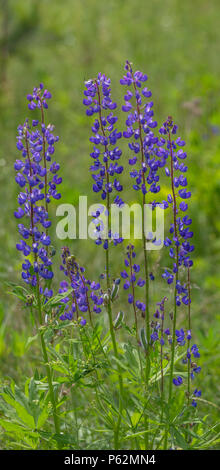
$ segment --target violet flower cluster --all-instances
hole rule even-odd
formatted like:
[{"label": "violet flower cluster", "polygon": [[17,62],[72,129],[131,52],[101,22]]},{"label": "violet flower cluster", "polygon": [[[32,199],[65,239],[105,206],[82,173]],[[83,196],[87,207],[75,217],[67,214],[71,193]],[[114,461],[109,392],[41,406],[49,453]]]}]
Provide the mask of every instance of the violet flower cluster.
[{"label": "violet flower cluster", "polygon": [[[18,209],[13,213],[17,219],[24,219],[18,224],[18,228],[21,238],[20,242],[16,245],[17,249],[22,252],[25,257],[22,267],[22,279],[33,287],[37,285],[37,275],[40,279],[47,280],[51,280],[53,276],[51,254],[51,240],[48,234],[48,229],[51,224],[48,214],[48,205],[52,198],[58,199],[62,196],[57,191],[57,186],[63,181],[57,174],[60,167],[55,161],[51,162],[55,149],[55,144],[60,138],[53,134],[54,126],[50,125],[45,126],[43,109],[48,107],[47,100],[51,98],[51,93],[43,89],[43,84],[40,84],[39,88],[35,88],[32,95],[27,96],[29,103],[28,108],[33,110],[37,107],[41,109],[41,120],[32,119],[32,124],[26,119],[24,125],[18,126],[17,148],[21,154],[20,159],[17,159],[14,165],[16,173],[15,180],[20,188],[20,192],[18,196]],[[41,286],[40,291],[46,298],[51,296],[53,292],[47,287],[43,290]]]},{"label": "violet flower cluster", "polygon": [[[116,103],[112,101],[110,84],[112,83],[106,76],[99,73],[96,79],[90,80],[85,83],[86,88],[84,92],[85,97],[82,103],[87,107],[86,112],[87,116],[97,116],[94,120],[91,128],[93,135],[89,138],[93,145],[93,150],[90,154],[93,162],[90,168],[93,180],[93,191],[101,194],[102,201],[107,200],[108,207],[110,194],[116,193],[113,202],[119,206],[123,205],[123,202],[119,195],[123,189],[118,176],[123,172],[123,167],[119,162],[122,152],[118,146],[118,140],[122,137],[122,133],[118,131],[115,125],[118,119],[113,112],[117,107]],[[101,230],[100,229],[96,242],[100,246],[103,242],[103,248],[108,249],[108,240],[103,241]],[[109,232],[107,238],[114,239],[114,235]],[[119,244],[123,240],[117,236],[115,238]]]},{"label": "violet flower cluster", "polygon": [[[132,168],[130,172],[131,178],[135,181],[133,185],[134,190],[139,191],[141,190],[144,195],[149,192],[156,193],[160,192],[158,169],[165,164],[164,153],[158,146],[158,137],[155,136],[153,129],[157,127],[157,122],[153,118],[154,114],[153,109],[153,101],[148,101],[152,94],[144,85],[148,78],[146,75],[139,71],[133,72],[131,64],[127,61],[125,65],[126,75],[120,80],[120,84],[127,87],[124,97],[125,103],[122,107],[122,111],[128,114],[126,121],[127,130],[123,132],[123,137],[129,140],[128,146],[133,155],[129,159],[129,164]],[[134,99],[134,104],[131,103]]]},{"label": "violet flower cluster", "polygon": [[[166,164],[165,171],[167,176],[171,181],[172,193],[168,194],[167,200],[163,202],[165,209],[172,207],[174,215],[174,223],[172,223],[169,230],[170,236],[165,238],[164,245],[169,248],[169,255],[173,261],[172,273],[166,269],[162,275],[169,285],[173,283],[175,275],[181,266],[190,267],[194,264],[190,256],[194,249],[194,245],[190,243],[190,239],[194,236],[190,228],[192,221],[186,213],[188,206],[187,200],[191,197],[191,192],[187,190],[188,183],[185,174],[188,168],[182,160],[186,160],[187,154],[181,148],[185,146],[185,142],[179,137],[174,140],[173,136],[177,133],[177,126],[173,123],[172,118],[168,118],[159,131],[162,136],[160,143],[163,147],[165,151]],[[180,280],[176,281],[176,305],[180,307],[181,303],[187,305],[189,304],[188,292],[186,284],[181,284]],[[176,258],[176,246],[178,251],[178,261]],[[177,198],[181,200],[178,204]],[[175,193],[178,189],[178,195]]]},{"label": "violet flower cluster", "polygon": [[104,302],[100,284],[85,278],[85,268],[81,267],[76,261],[74,256],[70,254],[70,251],[68,247],[63,247],[62,252],[62,264],[60,268],[68,280],[63,280],[60,284],[59,294],[67,292],[71,287],[72,289],[70,295],[64,298],[61,302],[60,311],[62,308],[62,312],[60,315],[60,320],[69,320],[76,319],[80,320],[80,323],[83,327],[87,322],[83,315],[88,312],[90,317],[90,321],[92,322],[92,312],[97,314],[101,313],[102,303]]},{"label": "violet flower cluster", "polygon": [[[176,295],[175,300],[177,308],[183,304],[189,306],[191,301],[189,294],[189,286],[185,283],[181,282],[178,275],[181,266],[189,270],[193,263],[191,258],[191,254],[194,250],[194,245],[190,243],[193,236],[193,232],[190,228],[193,220],[189,217],[186,212],[188,208],[188,201],[191,197],[191,192],[187,190],[188,181],[186,175],[188,168],[184,161],[187,157],[187,153],[183,149],[185,142],[179,137],[175,138],[178,128],[173,122],[172,118],[168,117],[167,121],[163,125],[159,131],[162,137],[160,140],[161,145],[165,151],[166,164],[165,169],[166,176],[170,179],[171,192],[163,203],[165,209],[171,207],[173,211],[173,220],[169,230],[170,236],[165,238],[164,245],[169,248],[169,255],[173,261],[172,271],[170,273],[166,268],[162,276],[170,286],[175,280],[175,291]],[[199,358],[200,356],[197,345],[194,344],[190,349],[191,329],[186,331],[182,328],[175,330],[176,341],[178,346],[185,346],[187,340],[188,345],[186,357],[182,362],[187,363],[189,360],[191,371],[191,379],[193,380],[196,374],[200,372],[201,367],[192,361],[192,357]],[[173,378],[173,384],[179,386],[182,382],[182,377]],[[196,406],[195,399],[191,405]]]}]

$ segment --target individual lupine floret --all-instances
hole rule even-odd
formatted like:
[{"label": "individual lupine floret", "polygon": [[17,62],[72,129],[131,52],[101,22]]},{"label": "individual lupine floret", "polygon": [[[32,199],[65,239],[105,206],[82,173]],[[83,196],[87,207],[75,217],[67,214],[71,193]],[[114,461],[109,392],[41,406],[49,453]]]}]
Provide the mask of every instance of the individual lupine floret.
[{"label": "individual lupine floret", "polygon": [[177,376],[177,378],[173,378],[173,383],[175,386],[179,386],[182,385],[183,381],[182,377],[181,376]]},{"label": "individual lupine floret", "polygon": [[[201,390],[199,390],[195,389],[193,393],[193,397],[194,396],[198,398],[200,398],[202,394]],[[193,399],[191,403],[191,404],[193,407],[197,407],[197,403],[195,399]]]}]

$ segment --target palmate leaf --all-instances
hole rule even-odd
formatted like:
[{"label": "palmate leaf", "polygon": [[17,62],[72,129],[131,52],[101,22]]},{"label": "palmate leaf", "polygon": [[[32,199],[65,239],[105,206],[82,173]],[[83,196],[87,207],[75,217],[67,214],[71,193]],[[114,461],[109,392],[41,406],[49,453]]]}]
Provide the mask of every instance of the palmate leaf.
[{"label": "palmate leaf", "polygon": [[21,300],[27,302],[27,296],[29,295],[29,291],[23,287],[22,286],[18,286],[16,283],[10,282],[5,282],[5,285],[9,287],[11,289],[8,293],[13,295],[20,299]]},{"label": "palmate leaf", "polygon": [[181,433],[175,426],[171,426],[170,431],[174,441],[178,446],[179,447],[184,450],[188,450],[190,447],[187,443],[185,439],[185,436],[181,434]]},{"label": "palmate leaf", "polygon": [[3,391],[1,395],[3,402],[6,406],[6,409],[3,405],[3,412],[7,417],[10,417],[12,423],[21,426],[26,426],[30,430],[35,430],[43,426],[49,414],[50,410],[48,406],[48,396],[43,391],[39,389],[37,382],[33,378],[26,380],[25,389],[25,393],[12,382],[11,387],[4,387]]},{"label": "palmate leaf", "polygon": [[[6,419],[0,418],[0,424],[5,431],[11,432],[15,434],[22,434],[28,432],[26,431],[30,429],[21,424],[15,422],[9,421]],[[37,433],[36,434],[37,436]]]},{"label": "palmate leaf", "polygon": [[29,427],[32,429],[36,428],[35,427],[35,423],[34,418],[31,414],[30,415],[27,411],[24,406],[23,406],[19,403],[13,398],[6,393],[2,393],[2,396],[6,403],[7,403],[16,410],[16,412],[18,416],[21,420],[24,423]]},{"label": "palmate leaf", "polygon": [[[96,407],[95,410],[97,415],[103,423],[105,423],[106,428],[106,432],[110,431],[114,428],[115,422],[115,418],[114,420],[112,412],[112,408],[111,406],[105,406],[105,408],[100,408]],[[107,404],[109,405],[109,403]],[[97,431],[98,433],[98,430]]]},{"label": "palmate leaf", "polygon": [[4,430],[6,435],[10,436],[10,443],[9,447],[7,444],[7,449],[10,447],[14,448],[18,448],[18,449],[22,447],[28,449],[33,448],[31,449],[35,449],[38,447],[40,436],[38,432],[31,429],[21,424],[5,419],[0,418],[0,425]]}]

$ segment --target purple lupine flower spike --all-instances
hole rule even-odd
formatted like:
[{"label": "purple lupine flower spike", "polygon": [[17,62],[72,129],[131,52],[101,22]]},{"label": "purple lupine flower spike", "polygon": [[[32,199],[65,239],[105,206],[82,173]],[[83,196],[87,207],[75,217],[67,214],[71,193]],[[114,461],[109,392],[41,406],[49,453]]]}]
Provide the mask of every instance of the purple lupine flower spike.
[{"label": "purple lupine flower spike", "polygon": [[122,111],[128,114],[126,121],[127,130],[123,132],[123,137],[128,140],[128,146],[133,155],[128,160],[129,164],[132,168],[130,172],[130,177],[134,180],[133,189],[137,191],[141,190],[144,195],[149,192],[156,194],[160,191],[158,169],[165,164],[163,153],[158,148],[158,139],[154,134],[153,129],[157,127],[157,123],[153,118],[154,114],[153,109],[153,101],[148,101],[152,94],[144,85],[148,78],[147,75],[139,71],[133,72],[131,63],[127,61],[125,65],[126,74],[120,81],[121,85],[126,86],[127,90],[124,96],[125,103],[122,107]]},{"label": "purple lupine flower spike", "polygon": [[[122,153],[117,144],[122,135],[115,126],[118,119],[113,112],[117,107],[116,103],[112,101],[110,84],[112,83],[106,76],[99,73],[97,78],[89,81],[85,82],[85,87],[83,104],[86,106],[86,114],[95,118],[93,122],[92,129],[93,134],[89,141],[93,143],[93,150],[90,154],[93,162],[90,168],[93,180],[93,191],[96,193],[101,193],[101,197],[104,202],[106,199],[108,204],[110,194],[114,195],[114,203],[120,207],[124,203],[117,193],[121,193],[123,187],[120,182],[119,176],[123,171],[123,167],[119,162]],[[109,243],[107,239],[103,240],[102,233],[99,223],[96,227],[98,233],[97,234],[96,244],[99,245],[103,244],[103,249],[108,249]],[[113,240],[115,245],[123,241],[117,234],[113,234],[109,231],[107,236]]]},{"label": "purple lupine flower spike", "polygon": [[[46,126],[37,120],[32,120],[32,126],[27,119],[24,124],[18,127],[17,148],[21,153],[20,159],[15,162],[14,167],[17,174],[15,179],[21,190],[18,196],[18,201],[19,207],[14,213],[15,217],[19,219],[18,230],[22,238],[16,246],[19,251],[21,251],[26,258],[22,266],[22,277],[25,282],[33,286],[37,285],[37,274],[40,280],[49,280],[53,279],[52,263],[50,252],[51,239],[47,232],[51,224],[48,213],[48,204],[53,196],[57,200],[60,196],[56,189],[57,184],[60,184],[62,180],[56,174],[60,167],[55,161],[51,165],[48,171],[44,165],[44,149],[46,161],[51,161],[51,156],[54,152],[54,144],[60,139],[53,134],[54,127],[50,125]],[[35,88],[33,94],[27,96],[29,103],[29,108],[33,110],[40,107],[40,96],[42,96],[42,102],[46,110],[44,102],[52,96],[48,91],[44,92],[41,84],[39,88]],[[40,287],[40,293],[44,295],[47,300],[51,295],[51,290]],[[45,194],[45,178],[46,172],[49,183],[49,189]]]},{"label": "purple lupine flower spike", "polygon": [[[160,144],[164,151],[164,156],[167,162],[165,169],[167,177],[171,178],[172,194],[168,195],[167,201],[163,201],[165,209],[169,207],[173,207],[174,221],[170,227],[170,236],[165,238],[164,245],[169,247],[169,254],[173,261],[172,273],[166,270],[161,276],[166,280],[168,284],[172,283],[177,272],[180,266],[191,267],[193,264],[190,254],[194,249],[194,245],[190,244],[190,240],[193,236],[193,232],[189,228],[193,221],[184,213],[188,209],[188,205],[185,201],[191,197],[191,192],[186,189],[188,183],[185,174],[187,171],[187,166],[181,161],[188,156],[180,147],[184,146],[185,142],[178,137],[175,141],[173,138],[177,131],[177,127],[170,116],[159,131],[162,136]],[[189,302],[187,286],[178,280],[176,282],[176,303],[179,307],[183,302],[186,306]],[[178,252],[178,264],[177,262],[175,252]],[[171,159],[170,165],[168,162],[169,156]],[[179,198],[184,201],[177,202]]]},{"label": "purple lupine flower spike", "polygon": [[[194,245],[190,242],[193,236],[193,232],[190,228],[192,220],[186,213],[188,206],[188,201],[191,196],[191,192],[187,190],[188,183],[186,175],[188,168],[185,163],[188,154],[181,148],[185,146],[185,142],[179,137],[175,138],[178,128],[174,123],[172,117],[169,116],[159,131],[161,135],[160,144],[163,149],[165,161],[166,159],[165,172],[166,176],[170,179],[170,183],[172,194],[168,194],[167,200],[163,201],[165,209],[171,207],[173,211],[173,221],[170,226],[170,234],[164,241],[164,245],[169,248],[169,255],[172,260],[172,272],[165,269],[162,277],[166,280],[168,284],[172,284],[175,280],[175,302],[177,307],[184,305],[188,305],[188,328],[186,332],[183,328],[178,329],[174,328],[173,335],[174,345],[180,346],[184,347],[187,340],[187,351],[186,358],[183,359],[183,363],[188,363],[188,392],[187,390],[188,402],[190,395],[190,378],[194,380],[194,374],[200,372],[201,368],[193,364],[191,358],[193,354],[195,358],[200,356],[196,344],[190,348],[190,341],[192,337],[191,331],[190,310],[191,297],[190,296],[190,278],[189,271],[193,264],[191,254],[194,250]],[[179,278],[179,270],[181,266],[187,268],[188,276],[188,282],[182,282]],[[173,384],[177,386],[182,384],[182,378],[173,379]],[[192,406],[196,406],[196,404],[192,402]]]}]

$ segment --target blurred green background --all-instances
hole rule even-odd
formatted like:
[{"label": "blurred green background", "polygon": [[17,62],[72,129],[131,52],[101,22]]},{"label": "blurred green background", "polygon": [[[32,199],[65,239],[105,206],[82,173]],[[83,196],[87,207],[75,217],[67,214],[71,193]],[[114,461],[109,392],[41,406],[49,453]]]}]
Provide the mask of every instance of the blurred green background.
[{"label": "blurred green background", "polygon": [[[99,201],[91,191],[91,177],[88,171],[90,163],[90,120],[86,117],[82,102],[84,80],[93,77],[100,71],[111,77],[114,98],[121,104],[123,93],[118,83],[123,73],[124,61],[128,59],[133,62],[135,68],[143,71],[149,75],[148,87],[152,90],[157,120],[161,123],[171,114],[179,126],[179,133],[187,142],[189,174],[188,178],[193,194],[191,206],[195,236],[194,240],[196,247],[194,258],[192,304],[194,337],[201,347],[202,374],[199,379],[204,399],[211,401],[215,406],[204,405],[213,419],[217,419],[220,392],[219,387],[219,353],[220,249],[220,219],[219,215],[220,195],[220,34],[219,22],[220,10],[219,0],[134,0],[64,0],[0,0],[0,133],[1,137],[0,154],[0,196],[1,214],[0,237],[0,278],[1,282],[0,319],[0,360],[2,376],[6,375],[20,381],[31,372],[31,360],[35,361],[35,350],[25,351],[26,340],[32,329],[27,310],[22,308],[16,300],[8,295],[4,282],[10,280],[15,282],[19,281],[20,258],[14,247],[18,237],[13,211],[16,207],[17,188],[14,179],[13,161],[19,156],[16,149],[16,127],[30,114],[27,109],[26,95],[42,81],[53,95],[47,115],[48,122],[53,122],[60,137],[56,152],[56,159],[61,165],[63,201],[77,205],[79,195],[88,194],[90,203]],[[90,241],[75,241],[70,244],[91,275],[97,276],[103,268],[104,262],[98,248]],[[117,272],[119,255],[113,255],[112,268],[113,274]],[[59,265],[59,250],[62,242],[57,242],[56,260]],[[124,184],[128,192],[130,179],[124,176]],[[161,273],[152,265],[159,280]],[[124,165],[126,158],[126,147],[124,147]],[[55,224],[52,235],[55,239]],[[152,263],[157,262],[152,256]]]}]

